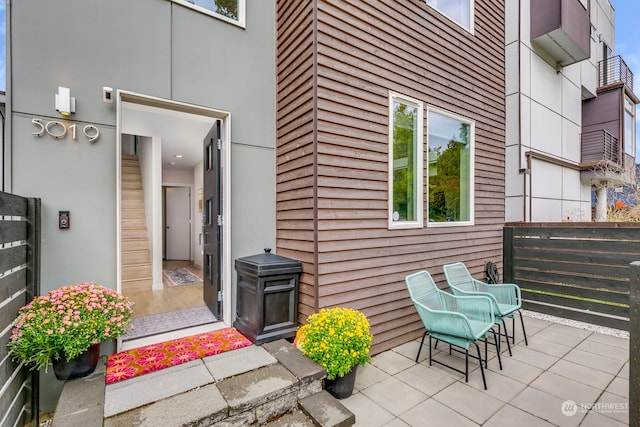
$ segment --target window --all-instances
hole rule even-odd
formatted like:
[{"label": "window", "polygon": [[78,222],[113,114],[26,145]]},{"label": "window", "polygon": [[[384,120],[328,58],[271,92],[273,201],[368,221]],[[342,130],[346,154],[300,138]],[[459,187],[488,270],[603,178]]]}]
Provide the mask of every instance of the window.
[{"label": "window", "polygon": [[429,108],[427,120],[428,142],[428,216],[429,226],[443,223],[472,224],[473,220],[474,150],[474,124],[470,121],[446,112]]},{"label": "window", "polygon": [[390,132],[389,141],[390,148],[389,163],[390,184],[389,223],[389,228],[417,228],[423,226],[423,107],[420,102],[397,94],[390,94],[389,101],[390,116],[389,121]]},{"label": "window", "polygon": [[178,0],[178,2],[187,3],[190,5],[194,5],[196,9],[207,12],[213,12],[212,15],[237,24],[244,26],[245,17],[244,16],[244,12],[245,0]]},{"label": "window", "polygon": [[474,0],[426,0],[426,3],[457,23],[469,31],[473,31],[473,22]]},{"label": "window", "polygon": [[624,149],[625,153],[635,158],[636,142],[635,128],[636,128],[635,112],[636,108],[635,104],[627,97],[625,95],[624,102],[625,109],[624,116],[624,132],[623,137]]}]

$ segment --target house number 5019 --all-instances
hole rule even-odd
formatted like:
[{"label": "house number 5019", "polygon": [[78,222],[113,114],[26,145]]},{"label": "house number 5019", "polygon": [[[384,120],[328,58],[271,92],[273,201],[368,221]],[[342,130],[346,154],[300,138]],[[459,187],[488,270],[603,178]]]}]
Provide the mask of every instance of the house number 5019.
[{"label": "house number 5019", "polygon": [[[68,132],[70,133],[73,140],[76,140],[76,124],[66,125],[65,123],[58,121],[50,121],[45,123],[42,119],[32,118],[32,123],[40,128],[31,134],[37,136],[42,136],[45,132],[51,136],[57,139],[65,138]],[[89,142],[94,142],[100,137],[100,130],[95,126],[90,124],[82,127],[82,132]]]}]

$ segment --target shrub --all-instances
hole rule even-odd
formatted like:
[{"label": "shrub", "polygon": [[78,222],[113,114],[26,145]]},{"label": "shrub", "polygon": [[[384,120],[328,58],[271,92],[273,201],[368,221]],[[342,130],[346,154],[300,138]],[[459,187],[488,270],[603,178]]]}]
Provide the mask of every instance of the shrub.
[{"label": "shrub", "polygon": [[369,352],[373,338],[370,332],[369,323],[365,315],[354,309],[338,308],[323,309],[307,318],[308,323],[299,329],[294,343],[305,355],[324,367],[327,373],[327,379],[331,380],[345,375],[357,364],[363,365],[370,360]]}]

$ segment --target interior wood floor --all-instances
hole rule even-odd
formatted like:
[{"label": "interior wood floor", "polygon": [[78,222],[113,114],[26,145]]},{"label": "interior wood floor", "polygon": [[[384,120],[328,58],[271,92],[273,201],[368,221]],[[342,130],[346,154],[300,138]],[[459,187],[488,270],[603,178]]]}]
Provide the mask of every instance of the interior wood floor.
[{"label": "interior wood floor", "polygon": [[[162,290],[156,290],[132,291],[124,294],[135,304],[133,308],[133,318],[138,317],[193,308],[205,305],[203,298],[203,283],[186,285],[171,287],[164,286]],[[188,261],[165,261],[163,264],[163,269],[172,268],[190,267],[192,269],[197,268]]]}]

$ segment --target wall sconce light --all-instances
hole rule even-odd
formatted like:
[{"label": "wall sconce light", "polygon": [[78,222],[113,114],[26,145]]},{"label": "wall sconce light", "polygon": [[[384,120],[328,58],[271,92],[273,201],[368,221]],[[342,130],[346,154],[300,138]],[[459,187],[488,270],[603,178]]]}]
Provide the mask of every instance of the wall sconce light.
[{"label": "wall sconce light", "polygon": [[70,89],[65,87],[58,87],[58,92],[55,96],[55,107],[58,112],[65,117],[70,115],[75,112],[75,97],[70,97]]},{"label": "wall sconce light", "polygon": [[103,92],[103,101],[106,103],[112,103],[113,101],[113,89],[110,87],[104,87],[102,88]]}]

